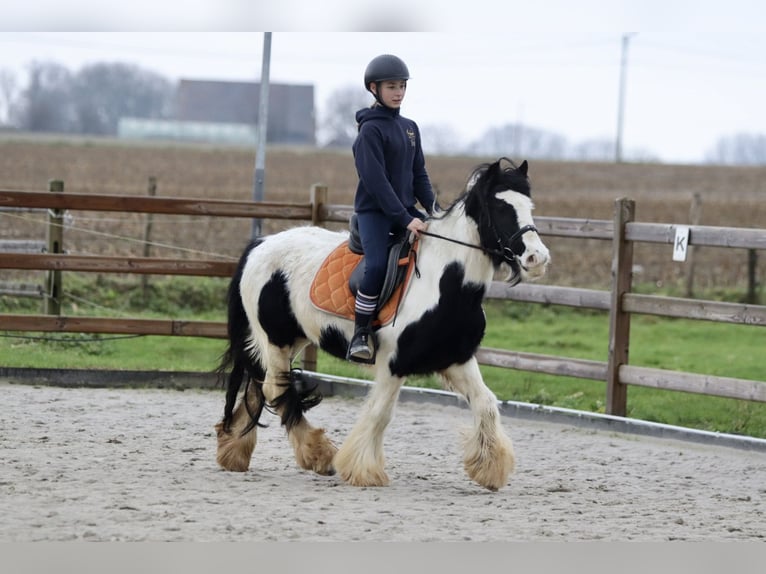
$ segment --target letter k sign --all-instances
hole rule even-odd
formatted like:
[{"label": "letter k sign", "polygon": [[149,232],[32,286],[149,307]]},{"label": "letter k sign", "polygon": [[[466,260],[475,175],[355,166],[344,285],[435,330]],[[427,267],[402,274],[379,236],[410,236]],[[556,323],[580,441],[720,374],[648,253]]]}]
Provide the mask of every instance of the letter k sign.
[{"label": "letter k sign", "polygon": [[675,237],[673,255],[672,259],[675,261],[685,261],[687,256],[687,252],[689,233],[689,227],[677,227]]}]

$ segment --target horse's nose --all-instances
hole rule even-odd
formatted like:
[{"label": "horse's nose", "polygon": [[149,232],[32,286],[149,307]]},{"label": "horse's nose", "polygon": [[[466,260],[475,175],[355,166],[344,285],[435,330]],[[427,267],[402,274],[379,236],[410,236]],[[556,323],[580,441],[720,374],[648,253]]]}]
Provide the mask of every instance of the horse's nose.
[{"label": "horse's nose", "polygon": [[522,264],[526,269],[536,268],[547,264],[549,257],[547,250],[541,249],[535,249],[531,250],[527,250],[522,257]]},{"label": "horse's nose", "polygon": [[526,255],[523,262],[524,267],[529,268],[538,267],[539,255],[536,253],[531,253]]}]

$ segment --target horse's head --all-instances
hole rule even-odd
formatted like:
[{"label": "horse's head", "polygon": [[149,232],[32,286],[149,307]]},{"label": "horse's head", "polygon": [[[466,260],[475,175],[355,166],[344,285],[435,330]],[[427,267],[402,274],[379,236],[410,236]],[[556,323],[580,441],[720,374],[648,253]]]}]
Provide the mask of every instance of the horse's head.
[{"label": "horse's head", "polygon": [[[533,204],[531,198],[531,187],[527,176],[528,166],[526,159],[518,167],[505,157],[494,162],[480,165],[471,174],[463,196],[466,214],[476,222],[482,246],[490,253],[496,267],[506,264],[511,270],[506,280],[512,284],[542,277],[550,260],[549,251],[540,239],[532,217]],[[503,167],[504,161],[511,165]]]}]

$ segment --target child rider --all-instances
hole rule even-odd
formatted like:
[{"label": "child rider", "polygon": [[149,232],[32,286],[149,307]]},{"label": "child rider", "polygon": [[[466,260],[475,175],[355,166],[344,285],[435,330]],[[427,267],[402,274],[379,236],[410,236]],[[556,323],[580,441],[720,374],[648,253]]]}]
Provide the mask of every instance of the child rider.
[{"label": "child rider", "polygon": [[376,99],[371,107],[357,111],[358,134],[352,148],[359,180],[354,202],[365,263],[364,275],[359,285],[355,301],[355,330],[347,352],[347,360],[364,363],[375,363],[376,342],[372,326],[377,310],[378,298],[385,276],[390,234],[410,232],[417,238],[419,232],[427,230],[426,217],[416,206],[416,201],[431,215],[435,205],[435,198],[425,164],[419,129],[415,122],[402,116],[399,111],[406,93],[409,71],[404,62],[395,55],[383,54],[370,61],[364,73],[364,86]]}]

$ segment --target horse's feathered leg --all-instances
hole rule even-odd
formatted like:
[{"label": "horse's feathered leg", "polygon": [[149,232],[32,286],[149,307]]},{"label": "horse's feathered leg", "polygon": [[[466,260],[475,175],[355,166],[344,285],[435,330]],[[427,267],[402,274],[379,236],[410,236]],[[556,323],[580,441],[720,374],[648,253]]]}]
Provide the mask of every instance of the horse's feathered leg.
[{"label": "horse's feathered leg", "polygon": [[[260,381],[250,380],[246,386],[239,403],[232,411],[230,415],[226,414],[224,420],[215,425],[217,437],[217,462],[223,468],[230,471],[244,472],[248,469],[252,455],[256,445],[258,420],[265,404]],[[242,375],[235,369],[231,376]]]},{"label": "horse's feathered leg", "polygon": [[[256,444],[257,426],[261,426],[259,420],[265,404],[262,385],[265,374],[259,361],[254,359],[246,350],[246,336],[239,338],[233,337],[218,369],[219,377],[226,378],[226,400],[223,420],[215,425],[217,440],[217,463],[226,470],[243,472],[247,470]],[[236,403],[243,382],[247,383],[238,404]],[[225,373],[229,367],[231,370],[227,378]]]},{"label": "horse's feathered leg", "polygon": [[404,379],[387,375],[380,375],[384,367],[379,369],[375,384],[371,386],[368,396],[356,423],[336,455],[334,462],[335,468],[341,478],[353,486],[387,486],[390,481],[385,469],[385,460],[383,448],[383,434],[390,421]]},{"label": "horse's feathered leg", "polygon": [[296,461],[301,468],[325,475],[335,474],[333,461],[337,448],[326,435],[324,429],[313,427],[304,416],[304,412],[316,405],[322,399],[310,390],[300,390],[290,376],[291,355],[294,349],[288,346],[282,348],[269,344],[265,355],[268,357],[266,377],[263,387],[264,396],[271,409],[279,415],[294,451]]},{"label": "horse's feathered leg", "polygon": [[484,382],[476,360],[472,358],[467,363],[452,366],[440,373],[447,388],[462,395],[467,401],[474,416],[474,427],[466,434],[464,446],[464,467],[470,478],[493,492],[506,485],[510,474],[514,470],[515,461],[512,443],[502,426],[496,397]]},{"label": "horse's feathered leg", "polygon": [[[250,347],[250,327],[240,292],[240,282],[250,251],[256,248],[260,241],[255,241],[249,245],[240,259],[237,269],[230,282],[228,292],[228,345],[217,369],[219,380],[226,379],[226,400],[223,419],[215,427],[217,438],[217,463],[226,470],[243,472],[247,470],[256,444],[256,433],[259,419],[265,404],[261,385],[265,375],[262,364]],[[236,404],[243,381],[246,385],[238,404]]]}]

